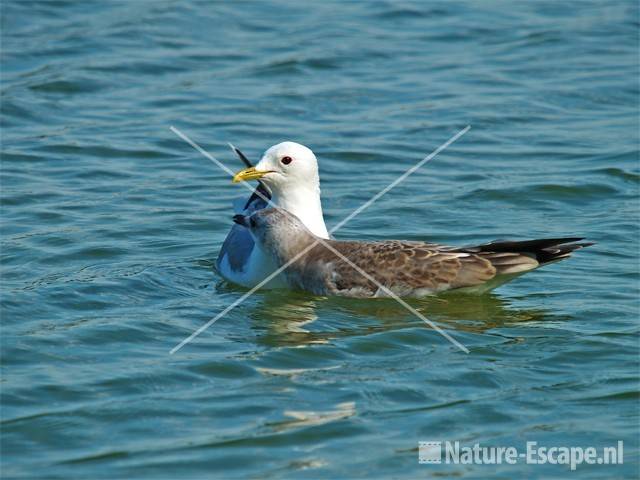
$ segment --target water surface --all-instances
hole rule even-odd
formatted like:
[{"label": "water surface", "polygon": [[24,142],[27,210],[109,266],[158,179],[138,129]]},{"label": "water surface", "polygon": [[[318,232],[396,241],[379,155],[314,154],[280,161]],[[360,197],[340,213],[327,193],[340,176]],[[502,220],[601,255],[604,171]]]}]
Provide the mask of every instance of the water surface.
[{"label": "water surface", "polygon": [[[638,473],[638,186],[638,8],[635,2],[506,2],[378,3],[43,2],[2,2],[2,475],[7,478],[420,478],[436,474],[468,478],[567,477],[568,466],[419,465],[418,441],[446,440],[523,448],[527,440],[546,445],[606,446],[625,441],[624,466],[578,466],[580,478],[635,478]],[[461,139],[340,230],[340,238],[399,238],[465,244],[503,238],[586,236],[598,245],[481,297],[450,296],[411,303],[471,350],[466,355],[394,302],[320,298],[300,293],[256,293],[175,355],[167,355],[176,344],[245,293],[224,282],[212,266],[231,222],[230,202],[244,191],[168,129],[174,124],[235,171],[241,167],[224,143],[231,140],[255,160],[268,146],[287,139],[307,144],[319,156],[326,221],[331,227],[466,125],[473,128]]]}]

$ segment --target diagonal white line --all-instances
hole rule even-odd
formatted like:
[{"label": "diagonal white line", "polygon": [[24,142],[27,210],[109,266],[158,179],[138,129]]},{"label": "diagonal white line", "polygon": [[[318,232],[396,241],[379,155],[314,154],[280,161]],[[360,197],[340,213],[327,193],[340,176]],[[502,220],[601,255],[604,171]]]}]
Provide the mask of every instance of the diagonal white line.
[{"label": "diagonal white line", "polygon": [[385,188],[349,215],[330,230],[330,234],[334,232],[363,211],[393,188],[396,186],[421,167],[449,146],[463,135],[472,127],[469,125],[463,129],[414,166],[408,170]]},{"label": "diagonal white line", "polygon": [[233,177],[235,173],[232,171],[205,150],[193,141],[187,136],[178,129],[170,125],[169,129],[186,142],[190,144],[192,147],[198,151],[204,156],[213,162],[223,170]]},{"label": "diagonal white line", "polygon": [[[320,243],[341,258],[384,292],[426,323],[452,343],[466,353],[470,351],[451,336],[425,317],[386,287],[382,285],[367,273],[337,251],[321,238],[316,238],[316,240],[288,262],[279,268],[250,290],[215,317],[199,328],[170,351],[172,355],[227,313],[241,303],[276,276],[318,244]],[[471,127],[467,126],[451,138],[381,191],[330,230],[330,234],[334,232],[369,206],[446,148],[468,131]],[[172,126],[169,129],[233,177],[234,173],[176,128]],[[255,193],[272,206],[271,201],[258,192],[254,190],[248,182],[241,182],[253,193]]]},{"label": "diagonal white line", "polygon": [[[192,140],[186,135],[178,129],[170,125],[169,129],[178,136],[188,143],[195,149],[222,169],[232,177],[234,176],[234,172],[229,169],[223,164]],[[258,191],[250,184],[247,181],[243,180],[241,182],[244,186],[250,190],[252,194],[254,193],[267,203],[269,206],[276,207],[269,198],[265,197],[262,193]]]},{"label": "diagonal white line", "polygon": [[196,330],[188,337],[170,351],[170,355],[176,352],[207,328],[254,293],[259,289],[265,285],[292,264],[304,255],[319,243],[324,243],[323,239],[317,239],[286,263],[280,267],[230,305],[218,315]]},{"label": "diagonal white line", "polygon": [[397,301],[408,310],[422,320],[428,325],[435,330],[460,349],[466,353],[470,353],[468,349],[431,321],[425,317],[418,311],[411,306],[388,288],[384,286],[373,277],[325,241],[321,241],[322,244],[333,253],[348,264],[368,280],[372,282],[386,294]]}]

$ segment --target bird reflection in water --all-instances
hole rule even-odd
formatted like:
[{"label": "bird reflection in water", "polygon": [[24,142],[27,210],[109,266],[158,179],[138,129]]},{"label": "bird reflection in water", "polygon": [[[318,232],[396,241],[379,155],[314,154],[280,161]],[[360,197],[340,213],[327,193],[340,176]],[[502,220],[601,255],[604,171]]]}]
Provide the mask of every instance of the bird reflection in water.
[{"label": "bird reflection in water", "polygon": [[[258,335],[258,342],[266,346],[299,346],[328,343],[337,338],[360,336],[384,331],[421,326],[431,329],[393,299],[359,299],[335,297],[319,297],[300,292],[274,290],[264,294],[249,315],[254,322],[254,328],[263,332]],[[566,318],[543,309],[524,309],[515,307],[508,301],[495,294],[474,295],[454,293],[448,293],[416,300],[407,300],[410,304],[433,322],[446,329],[481,334],[496,328],[529,322],[556,321]]]}]

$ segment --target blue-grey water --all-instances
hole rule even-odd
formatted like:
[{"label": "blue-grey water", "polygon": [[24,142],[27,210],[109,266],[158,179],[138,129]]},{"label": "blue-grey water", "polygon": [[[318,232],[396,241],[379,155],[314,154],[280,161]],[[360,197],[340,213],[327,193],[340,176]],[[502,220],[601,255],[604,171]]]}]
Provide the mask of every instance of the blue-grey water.
[{"label": "blue-grey water", "polygon": [[[639,320],[638,5],[634,2],[161,2],[3,1],[1,6],[2,20],[2,294],[1,473],[3,478],[113,479],[288,478],[636,478],[638,474]],[[481,297],[450,295],[411,303],[470,350],[466,355],[393,301],[320,298],[303,293],[257,292],[173,356],[168,350],[247,292],[222,280],[213,263],[231,222],[230,202],[246,191],[231,184],[229,176],[170,131],[173,124],[235,171],[242,167],[225,144],[231,140],[254,160],[270,145],[289,139],[308,145],[319,156],[326,221],[333,226],[467,124],[471,131],[336,233],[339,238],[399,238],[465,244],[501,238],[584,236],[598,244]],[[566,465],[419,465],[418,441],[447,441],[524,449],[527,440],[548,446],[607,447],[624,441],[623,465],[579,465],[574,473]]]}]

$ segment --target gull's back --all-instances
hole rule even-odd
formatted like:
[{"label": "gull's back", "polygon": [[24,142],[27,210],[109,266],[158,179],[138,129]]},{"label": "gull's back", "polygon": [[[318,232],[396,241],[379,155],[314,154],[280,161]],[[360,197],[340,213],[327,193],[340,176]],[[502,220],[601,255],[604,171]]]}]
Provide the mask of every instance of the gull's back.
[{"label": "gull's back", "polygon": [[592,244],[578,242],[581,238],[564,238],[497,242],[469,247],[456,247],[419,242],[392,240],[378,242],[322,240],[315,236],[294,216],[282,210],[267,208],[257,213],[251,225],[261,248],[281,266],[301,255],[284,273],[290,287],[306,290],[321,295],[335,295],[364,297],[387,296],[389,290],[399,296],[418,297],[447,290],[460,289],[480,292],[490,290],[524,273],[544,265],[568,258],[573,251]]}]

